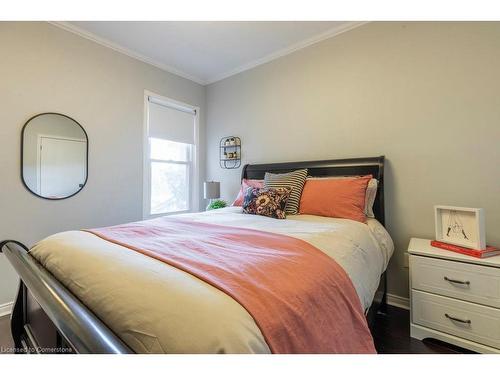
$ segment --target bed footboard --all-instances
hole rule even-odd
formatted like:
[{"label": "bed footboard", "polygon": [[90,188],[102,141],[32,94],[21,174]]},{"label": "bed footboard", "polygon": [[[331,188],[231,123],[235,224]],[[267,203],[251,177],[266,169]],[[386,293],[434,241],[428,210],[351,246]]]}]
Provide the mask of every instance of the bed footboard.
[{"label": "bed footboard", "polygon": [[20,277],[20,285],[11,318],[11,330],[17,353],[36,352],[83,353],[98,353],[121,354],[132,353],[131,349],[88,309],[68,290],[28,253],[28,249],[21,242],[8,240],[0,243],[0,252],[3,252]]}]

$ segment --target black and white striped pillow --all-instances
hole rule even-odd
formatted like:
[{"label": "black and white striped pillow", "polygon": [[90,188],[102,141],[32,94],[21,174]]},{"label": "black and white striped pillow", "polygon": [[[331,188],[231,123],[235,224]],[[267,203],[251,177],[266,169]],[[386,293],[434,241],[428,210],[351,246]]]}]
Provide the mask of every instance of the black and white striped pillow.
[{"label": "black and white striped pillow", "polygon": [[307,177],[308,169],[303,169],[281,174],[275,174],[267,172],[265,173],[264,182],[264,188],[292,188],[291,192],[287,202],[285,210],[286,214],[294,215],[298,214],[299,205],[302,192]]}]

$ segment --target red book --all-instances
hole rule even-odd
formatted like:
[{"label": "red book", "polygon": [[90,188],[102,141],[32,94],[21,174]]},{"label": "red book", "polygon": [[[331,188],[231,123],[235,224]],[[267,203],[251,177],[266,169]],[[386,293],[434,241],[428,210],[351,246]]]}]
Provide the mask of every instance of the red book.
[{"label": "red book", "polygon": [[500,254],[500,249],[492,246],[488,246],[483,250],[479,250],[471,249],[451,244],[446,243],[439,241],[433,240],[431,242],[431,246],[451,251],[471,256],[478,258],[485,258],[493,256]]}]

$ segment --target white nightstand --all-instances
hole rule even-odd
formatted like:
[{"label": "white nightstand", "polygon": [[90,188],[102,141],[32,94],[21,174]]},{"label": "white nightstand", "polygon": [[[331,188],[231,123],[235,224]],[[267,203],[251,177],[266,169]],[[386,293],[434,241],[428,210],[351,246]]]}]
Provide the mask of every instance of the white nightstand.
[{"label": "white nightstand", "polygon": [[435,338],[471,350],[482,353],[500,353],[500,256],[482,259],[472,257],[432,247],[429,240],[412,238],[409,245],[410,291],[411,320],[410,325],[411,336],[421,340],[425,338]]}]

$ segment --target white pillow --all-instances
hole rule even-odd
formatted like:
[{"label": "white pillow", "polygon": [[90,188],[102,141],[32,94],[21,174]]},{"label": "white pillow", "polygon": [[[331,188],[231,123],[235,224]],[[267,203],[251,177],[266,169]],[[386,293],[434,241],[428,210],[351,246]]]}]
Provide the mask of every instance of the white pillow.
[{"label": "white pillow", "polygon": [[365,215],[370,218],[374,218],[375,216],[373,210],[373,205],[376,197],[378,186],[378,180],[374,178],[373,178],[368,182],[365,198]]},{"label": "white pillow", "polygon": [[[376,197],[378,186],[378,180],[374,178],[371,178],[368,183],[365,195],[365,201],[364,214],[369,218],[374,218],[375,216],[373,210],[373,205]],[[336,176],[320,177],[316,177],[308,176],[307,179],[340,179],[355,178],[359,176]]]}]

